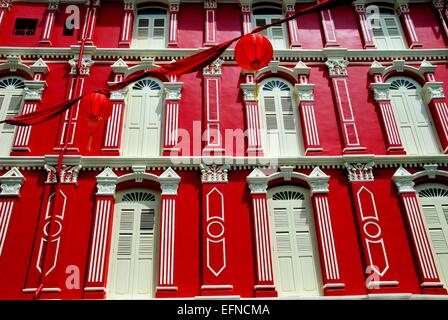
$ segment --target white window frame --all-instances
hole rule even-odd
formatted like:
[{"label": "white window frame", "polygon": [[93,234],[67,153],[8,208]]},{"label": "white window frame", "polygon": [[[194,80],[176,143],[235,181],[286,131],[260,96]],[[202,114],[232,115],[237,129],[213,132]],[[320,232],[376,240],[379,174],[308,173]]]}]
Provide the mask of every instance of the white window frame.
[{"label": "white window frame", "polygon": [[[418,197],[418,201],[423,217],[426,232],[428,236],[437,270],[439,274],[440,280],[444,283],[444,287],[448,290],[448,262],[442,268],[440,259],[438,255],[442,252],[436,252],[434,245],[434,240],[431,236],[431,230],[441,229],[445,240],[446,248],[443,253],[443,254],[448,256],[448,212],[446,218],[445,216],[442,207],[446,206],[448,211],[448,196],[440,197],[420,197],[419,193],[430,188],[440,188],[446,190],[448,193],[448,186],[440,183],[425,183],[415,187]],[[435,206],[437,216],[440,222],[440,227],[430,224],[423,208],[426,205]],[[444,268],[445,274],[443,271]]]},{"label": "white window frame", "polygon": [[[403,132],[397,112],[397,107],[394,102],[394,96],[401,96],[407,93],[417,95],[423,109],[426,114],[428,127],[434,143],[437,147],[437,152],[431,154],[440,154],[441,150],[439,138],[432,117],[431,113],[427,105],[424,101],[422,95],[422,89],[419,83],[412,79],[411,78],[398,76],[387,79],[386,83],[391,83],[397,80],[401,80],[409,82],[417,88],[405,90],[401,89],[397,90],[393,90],[389,88],[389,95],[392,107],[400,134],[401,139],[406,152],[410,154],[406,147],[406,143]],[[417,143],[415,147],[417,150],[417,155],[428,155],[427,151],[422,149],[424,142],[422,141],[427,141],[427,137],[419,135],[417,116],[414,110],[408,110],[408,118],[411,118],[412,131]]]},{"label": "white window frame", "polygon": [[[263,142],[263,147],[267,156],[277,156],[281,157],[286,156],[299,156],[304,154],[303,138],[301,132],[301,127],[298,107],[295,101],[293,93],[293,88],[286,80],[279,78],[269,78],[262,81],[258,86],[259,94],[258,92],[261,115],[261,122],[262,126],[261,130]],[[297,139],[297,154],[288,154],[287,150],[291,150],[286,138],[284,123],[284,115],[282,111],[281,98],[286,97],[291,99],[292,112],[295,123],[295,129],[294,129]],[[268,144],[268,130],[266,112],[265,99],[266,97],[275,99],[275,111],[277,123],[277,128],[279,140],[279,154],[273,154]],[[279,81],[288,86],[289,91],[281,91],[276,88],[272,91],[272,95],[267,93],[262,89],[269,81]]]},{"label": "white window frame", "polygon": [[[144,90],[148,90],[149,96],[159,98],[159,104],[161,105],[161,109],[159,127],[158,149],[155,151],[155,155],[150,152],[146,154],[143,149],[139,150],[137,155],[130,155],[137,157],[149,157],[160,156],[163,144],[164,121],[165,117],[165,103],[163,94],[164,90],[163,83],[157,79],[148,77],[131,84],[127,93],[126,101],[125,116],[124,114],[123,128],[121,145],[122,155],[125,156],[130,156],[129,147],[127,144],[130,142],[128,136],[129,133],[127,129],[129,119],[132,106],[131,99],[134,91],[133,87],[138,83],[145,80],[150,80],[156,82],[159,86],[161,90],[149,90],[145,88]],[[145,130],[145,128],[140,128],[140,130]],[[142,124],[145,126],[145,123]],[[144,143],[144,140],[141,142]]]},{"label": "white window frame", "polygon": [[[375,25],[371,25],[378,22],[368,16],[368,20],[370,24],[370,27],[372,34],[373,41],[377,49],[386,50],[398,50],[407,49],[407,45],[406,40],[401,24],[400,20],[394,12],[394,14],[387,12],[383,12],[379,11],[379,20],[380,28],[375,28]],[[387,27],[385,19],[394,19],[395,25],[397,26],[397,30],[399,34],[395,36],[391,36]],[[401,42],[399,46],[394,45],[393,37],[399,37]],[[382,36],[375,35],[375,29],[381,29]],[[382,42],[378,41],[380,37],[383,37],[386,45],[386,47],[382,46]]]},{"label": "white window frame", "polygon": [[[287,28],[284,23],[279,26],[272,27],[259,33],[266,36],[270,41],[275,51],[276,50],[280,50],[289,49],[289,45],[288,32]],[[253,24],[253,29],[257,28],[256,21],[258,19],[265,19],[267,24],[273,23],[273,20],[280,20],[284,19],[284,16],[279,14],[253,14],[252,18]],[[283,40],[282,45],[278,45],[276,40],[274,40],[273,32],[273,28],[282,28]]]},{"label": "white window frame", "polygon": [[[13,117],[21,114],[23,109],[24,101],[24,94],[25,90],[9,87],[0,89],[0,95],[3,99],[0,106],[0,120],[4,120],[7,118]],[[7,133],[12,136],[10,144],[8,140],[9,148],[5,148],[8,150],[0,150],[0,155],[2,154],[6,156],[9,156],[14,142],[15,134],[17,127],[4,123],[0,124],[0,139],[2,139],[3,133]],[[8,112],[11,102],[13,96],[20,96],[21,98],[20,106],[17,112],[12,113]],[[0,80],[1,81],[9,79],[16,79],[22,81],[24,80],[16,77],[5,77]]]},{"label": "white window frame", "polygon": [[[168,18],[168,14],[156,13],[140,13],[142,14],[137,14],[134,20],[134,25],[132,41],[132,48],[147,49],[161,49],[166,48],[168,39],[168,24],[169,20]],[[153,35],[154,19],[164,19],[164,34],[163,39],[155,39]],[[147,38],[140,38],[139,35],[139,21],[143,19],[149,19],[148,29],[148,34]]]},{"label": "white window frame", "polygon": [[[157,285],[158,275],[159,254],[160,216],[160,193],[153,190],[138,188],[134,188],[117,192],[116,199],[120,199],[114,204],[114,215],[110,250],[110,254],[108,276],[108,280],[106,288],[106,295],[107,299],[135,299],[136,297],[131,294],[129,297],[115,296],[112,292],[115,286],[112,282],[115,280],[115,262],[117,259],[118,242],[120,230],[120,220],[121,209],[125,208],[127,203],[133,205],[133,202],[121,201],[122,197],[126,194],[133,192],[142,192],[149,193],[155,196],[155,201],[148,207],[154,210],[153,244],[152,271],[152,296],[143,297],[139,296],[138,299],[150,299],[154,297]],[[133,246],[132,251],[133,268],[136,268],[135,264],[138,263],[138,254]],[[139,229],[135,227],[133,235],[133,244],[137,241],[135,237],[139,236],[135,231]],[[130,290],[132,293],[132,288]]]},{"label": "white window frame", "polygon": [[[273,260],[274,282],[278,291],[279,296],[318,296],[322,295],[322,274],[319,257],[319,251],[316,232],[312,205],[310,197],[309,190],[296,186],[287,185],[275,187],[268,190],[268,205],[270,225],[271,249]],[[315,276],[315,290],[307,292],[300,292],[296,291],[287,293],[283,292],[278,278],[280,273],[279,266],[279,262],[277,252],[277,244],[276,235],[277,231],[275,222],[274,211],[274,207],[290,206],[293,201],[302,201],[306,208],[308,223],[309,234],[311,242]],[[287,191],[298,192],[304,196],[304,200],[273,200],[274,195],[279,192],[289,192]],[[289,225],[294,224],[294,216],[290,216],[292,212],[287,212]],[[291,247],[292,251],[297,245],[297,240],[293,240],[290,234]],[[297,264],[299,256],[296,252],[295,261]],[[296,270],[296,272],[303,272],[303,270]]]}]

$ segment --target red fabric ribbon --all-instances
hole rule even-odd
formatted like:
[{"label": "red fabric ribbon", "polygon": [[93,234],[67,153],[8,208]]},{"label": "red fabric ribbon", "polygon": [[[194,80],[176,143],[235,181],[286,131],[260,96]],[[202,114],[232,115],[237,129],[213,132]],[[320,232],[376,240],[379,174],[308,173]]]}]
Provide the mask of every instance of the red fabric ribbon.
[{"label": "red fabric ribbon", "polygon": [[[214,61],[234,42],[240,39],[242,35],[233,39],[224,42],[174,62],[167,64],[155,69],[132,75],[120,82],[105,87],[96,91],[105,94],[125,88],[130,84],[144,78],[158,74],[167,75],[180,75],[189,73],[199,71]],[[41,110],[0,121],[0,123],[7,123],[12,125],[23,126],[34,125],[51,119],[57,116],[67,110],[78,102],[84,96],[80,96],[63,102],[54,106]],[[313,5],[300,10],[290,17],[254,29],[251,33],[257,33],[275,25],[279,25],[294,19],[302,15],[323,9],[327,9],[340,4],[350,2],[346,0],[324,0]]]}]

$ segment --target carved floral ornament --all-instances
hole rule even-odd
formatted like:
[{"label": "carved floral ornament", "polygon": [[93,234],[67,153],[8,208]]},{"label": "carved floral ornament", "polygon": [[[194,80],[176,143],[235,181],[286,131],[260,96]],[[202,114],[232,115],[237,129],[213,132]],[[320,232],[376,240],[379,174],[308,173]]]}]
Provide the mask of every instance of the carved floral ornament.
[{"label": "carved floral ornament", "polygon": [[222,65],[224,62],[225,61],[219,58],[213,62],[209,65],[203,69],[203,75],[206,76],[220,76],[222,73]]},{"label": "carved floral ornament", "polygon": [[373,181],[374,179],[373,171],[374,163],[372,162],[364,163],[358,162],[356,163],[345,163],[345,166],[348,172],[348,178],[350,182],[360,182]]},{"label": "carved floral ornament", "polygon": [[349,63],[348,61],[342,58],[328,58],[326,62],[324,63],[327,65],[329,74],[332,77],[342,76],[346,76],[348,75],[347,71],[347,67]]},{"label": "carved floral ornament", "polygon": [[202,183],[224,183],[228,182],[228,172],[229,166],[225,165],[220,166],[215,164],[209,165],[202,164],[200,165],[201,173],[201,179]]},{"label": "carved floral ornament", "polygon": [[[68,184],[76,184],[78,179],[79,172],[82,166],[78,164],[76,165],[63,165],[59,176],[59,180],[61,183]],[[47,176],[46,183],[57,183],[56,170],[57,169],[53,166],[45,163],[44,167],[47,172]]]},{"label": "carved floral ornament", "polygon": [[414,181],[422,177],[426,177],[430,179],[434,179],[438,176],[448,178],[448,171],[443,170],[439,170],[437,164],[427,164],[423,166],[424,170],[412,174],[408,171],[402,167],[398,168],[392,177],[392,181],[393,180],[400,194],[401,193],[407,193],[411,192],[411,193],[415,192],[414,186],[416,185]]},{"label": "carved floral ornament", "polygon": [[[271,173],[265,174],[264,169],[256,168],[247,176],[247,181],[251,194],[263,194],[267,192],[268,184],[271,181],[279,179],[283,179],[285,181],[291,181],[293,178],[307,182],[310,188],[311,194],[325,193],[329,193],[329,176],[324,173],[318,166],[314,168],[310,174],[308,175],[302,173],[294,172],[294,166],[281,166],[280,171]],[[272,170],[268,171],[272,172]]]}]

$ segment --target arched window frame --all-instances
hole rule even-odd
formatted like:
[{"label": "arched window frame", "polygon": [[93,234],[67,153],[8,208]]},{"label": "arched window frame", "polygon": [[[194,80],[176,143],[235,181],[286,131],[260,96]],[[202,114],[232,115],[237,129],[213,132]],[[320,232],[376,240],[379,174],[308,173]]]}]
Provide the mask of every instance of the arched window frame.
[{"label": "arched window frame", "polygon": [[369,86],[373,94],[374,101],[379,109],[382,127],[384,132],[386,145],[388,153],[393,154],[405,154],[397,123],[391,103],[390,96],[390,85],[387,80],[392,77],[405,77],[410,78],[421,86],[421,92],[422,100],[429,110],[429,113],[435,127],[441,146],[441,152],[448,153],[448,108],[445,96],[443,90],[443,82],[436,81],[434,74],[436,67],[428,61],[424,60],[418,68],[410,65],[404,60],[395,60],[391,66],[385,67],[377,61],[373,62],[368,72],[372,77],[372,81]]},{"label": "arched window frame", "polygon": [[[183,82],[178,82],[176,76],[166,77],[162,75],[155,79],[161,83],[163,99],[163,114],[161,135],[162,139],[161,152],[162,155],[171,155],[176,154],[180,151],[178,147],[179,138],[178,127],[180,102]],[[112,109],[112,113],[107,121],[106,129],[102,150],[113,155],[120,155],[120,150],[122,143],[123,130],[124,122],[123,122],[125,107],[125,102],[130,86],[124,89],[117,91],[111,93]],[[123,59],[118,59],[111,67],[113,74],[114,82],[118,82],[131,75],[139,72],[158,68],[159,66],[155,64],[152,59],[145,59],[139,64],[129,67]]]},{"label": "arched window frame", "polygon": [[[287,153],[287,150],[291,149],[287,141],[287,134],[291,134],[294,132],[297,137],[297,151],[296,157],[304,153],[303,140],[299,113],[297,104],[294,98],[294,88],[289,81],[282,78],[274,77],[269,77],[260,81],[258,85],[259,89],[258,93],[259,97],[258,100],[261,106],[262,118],[261,116],[262,139],[265,143],[264,147],[265,153],[268,149],[267,142],[267,136],[269,129],[269,124],[267,121],[267,116],[275,116],[275,127],[278,133],[279,141],[280,145],[278,150],[280,154],[276,155],[272,154],[270,149],[269,155],[273,156],[295,156]],[[291,103],[291,111],[286,113],[281,102],[284,98],[289,98]],[[267,98],[274,99],[274,109],[276,110],[267,111],[265,102]],[[285,121],[287,116],[292,116],[294,124],[294,129],[288,128],[285,127]],[[266,85],[274,85],[271,90],[267,90]],[[273,92],[275,90],[277,93],[270,94],[266,92]]]}]

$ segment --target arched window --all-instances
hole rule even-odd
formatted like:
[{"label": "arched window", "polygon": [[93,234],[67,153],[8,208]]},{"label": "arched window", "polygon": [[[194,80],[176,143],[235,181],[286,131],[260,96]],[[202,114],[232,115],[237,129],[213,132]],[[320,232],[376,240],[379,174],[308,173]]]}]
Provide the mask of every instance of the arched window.
[{"label": "arched window", "polygon": [[440,153],[439,141],[428,109],[422,98],[420,85],[412,79],[403,77],[392,77],[386,82],[390,83],[390,96],[392,105],[399,127],[402,142],[407,153],[411,155],[416,154],[435,154]]},{"label": "arched window", "polygon": [[150,48],[165,48],[167,40],[167,13],[165,9],[157,8],[143,8],[139,9],[135,20],[134,32],[132,44],[132,47],[145,49]]},{"label": "arched window", "polygon": [[435,184],[424,184],[416,187],[417,193],[424,217],[426,229],[430,239],[435,260],[438,272],[446,288],[448,288],[448,188],[446,185],[434,183]]},{"label": "arched window", "polygon": [[158,197],[154,194],[146,190],[129,190],[118,195],[118,201],[115,206],[114,221],[109,272],[107,296],[110,299],[143,298],[150,298],[153,296],[155,284],[155,271],[154,262],[156,261],[155,252],[155,229],[155,223],[158,212]]},{"label": "arched window", "polygon": [[379,12],[375,10],[368,12],[368,20],[370,24],[372,30],[374,43],[378,49],[406,49],[406,44],[404,38],[403,33],[400,22],[393,9],[384,7],[379,7]]},{"label": "arched window", "polygon": [[[260,5],[260,6],[253,8],[253,14],[254,28],[268,24],[273,23],[280,20],[284,18],[281,9],[270,6],[264,6]],[[284,23],[280,25],[271,27],[261,32],[260,33],[266,36],[270,40],[272,44],[274,49],[287,49],[288,47],[287,33],[286,28]]]},{"label": "arched window", "polygon": [[162,115],[162,84],[157,80],[150,78],[145,78],[131,85],[128,95],[124,122],[122,154],[126,156],[139,156],[144,157],[160,155],[160,147]]},{"label": "arched window", "polygon": [[321,276],[318,258],[317,244],[315,236],[312,210],[307,190],[298,187],[286,186],[270,189],[268,195],[268,201],[270,217],[271,233],[273,255],[274,279],[279,295],[284,296],[315,296],[320,294],[320,290]]},{"label": "arched window", "polygon": [[262,120],[263,126],[263,145],[266,155],[271,156],[297,156],[302,153],[303,147],[303,142],[299,133],[300,128],[297,109],[292,98],[292,87],[282,79],[272,78],[260,83],[259,100],[264,115]]},{"label": "arched window", "polygon": [[[21,79],[14,77],[10,77],[8,78],[4,78],[0,80],[0,120],[2,120],[16,116],[19,114],[21,110],[25,85]],[[0,156],[8,156],[10,153],[14,138],[15,130],[15,126],[7,124],[0,124]]]}]

